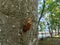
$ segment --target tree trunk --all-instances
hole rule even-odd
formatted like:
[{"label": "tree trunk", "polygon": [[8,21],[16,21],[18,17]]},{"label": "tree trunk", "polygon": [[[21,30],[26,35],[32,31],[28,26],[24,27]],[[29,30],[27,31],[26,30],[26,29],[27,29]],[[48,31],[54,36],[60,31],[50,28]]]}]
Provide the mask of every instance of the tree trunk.
[{"label": "tree trunk", "polygon": [[[1,45],[30,45],[31,42],[35,42],[34,41],[35,37],[37,40],[37,32],[38,34],[37,25],[37,0],[0,0],[0,41]],[[32,25],[30,29],[28,30],[30,31],[24,32],[23,31],[23,27],[25,23],[25,19],[28,17],[32,19]],[[32,43],[32,44],[33,44],[34,43]]]},{"label": "tree trunk", "polygon": [[56,28],[55,30],[55,37],[56,35]]},{"label": "tree trunk", "polygon": [[53,31],[49,28],[49,32],[51,36],[52,39],[52,37]]},{"label": "tree trunk", "polygon": [[59,34],[59,26],[58,28],[58,36]]}]

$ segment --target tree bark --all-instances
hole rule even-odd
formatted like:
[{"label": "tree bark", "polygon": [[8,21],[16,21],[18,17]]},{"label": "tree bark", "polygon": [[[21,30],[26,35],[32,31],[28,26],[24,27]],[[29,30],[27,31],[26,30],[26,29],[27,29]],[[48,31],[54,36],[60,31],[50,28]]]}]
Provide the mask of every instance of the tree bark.
[{"label": "tree bark", "polygon": [[[30,42],[33,42],[34,39],[37,38],[37,32],[38,34],[37,25],[37,0],[0,0],[0,43],[3,45],[29,45]],[[24,33],[23,31],[23,27],[25,23],[25,18],[27,18],[28,17],[32,19],[32,25],[30,29],[28,29],[30,30]]]}]

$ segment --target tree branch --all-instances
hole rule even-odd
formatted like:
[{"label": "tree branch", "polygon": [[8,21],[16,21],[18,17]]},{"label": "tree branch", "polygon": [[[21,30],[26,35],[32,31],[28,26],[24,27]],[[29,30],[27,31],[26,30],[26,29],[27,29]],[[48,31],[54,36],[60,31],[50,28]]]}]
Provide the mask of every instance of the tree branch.
[{"label": "tree branch", "polygon": [[[38,24],[39,26],[40,20],[44,15],[43,14],[45,7],[45,0],[43,0],[43,7],[41,8],[43,8],[41,12],[41,16],[39,17]],[[38,26],[37,29],[38,31]]]},{"label": "tree branch", "polygon": [[43,0],[43,8],[41,12],[41,16],[39,18],[38,25],[40,21],[40,20],[43,16],[43,14],[45,7],[45,0]]}]

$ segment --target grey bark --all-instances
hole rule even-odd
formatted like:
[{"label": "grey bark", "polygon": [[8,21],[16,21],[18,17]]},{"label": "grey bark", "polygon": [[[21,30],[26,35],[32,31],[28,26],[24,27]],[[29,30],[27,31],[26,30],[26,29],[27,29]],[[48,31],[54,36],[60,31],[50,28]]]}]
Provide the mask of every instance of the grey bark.
[{"label": "grey bark", "polygon": [[[34,39],[37,38],[37,31],[38,33],[37,28],[37,0],[0,0],[0,41],[1,45],[29,45],[30,42],[33,42]],[[31,27],[29,31],[25,33],[23,33],[22,28],[23,30],[24,21],[26,17],[30,17],[33,21],[31,22],[33,22]]]}]

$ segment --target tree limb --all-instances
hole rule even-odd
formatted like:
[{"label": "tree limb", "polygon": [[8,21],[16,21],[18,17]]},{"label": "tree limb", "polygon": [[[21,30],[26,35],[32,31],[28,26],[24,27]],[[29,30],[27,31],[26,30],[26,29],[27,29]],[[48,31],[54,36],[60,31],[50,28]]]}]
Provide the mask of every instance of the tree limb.
[{"label": "tree limb", "polygon": [[44,15],[43,14],[45,7],[45,0],[43,0],[43,7],[41,8],[43,8],[41,12],[41,16],[39,18],[38,23],[39,25],[40,20]]}]

